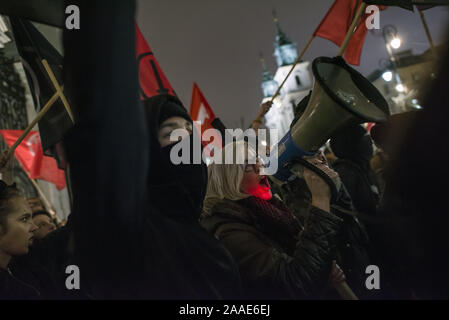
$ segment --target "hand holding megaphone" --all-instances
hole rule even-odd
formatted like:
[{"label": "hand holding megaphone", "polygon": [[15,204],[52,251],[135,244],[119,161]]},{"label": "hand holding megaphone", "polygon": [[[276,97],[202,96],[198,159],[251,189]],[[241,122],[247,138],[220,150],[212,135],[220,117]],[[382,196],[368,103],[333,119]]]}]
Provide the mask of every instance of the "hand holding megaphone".
[{"label": "hand holding megaphone", "polygon": [[315,156],[305,156],[303,159],[294,161],[290,169],[293,174],[300,178],[304,179],[312,196],[312,204],[326,211],[330,211],[322,208],[323,207],[327,208],[332,197],[338,193],[341,185],[339,174],[330,168],[324,154],[319,150]]},{"label": "hand holding megaphone", "polygon": [[[321,177],[323,176],[318,175],[313,171],[303,166],[302,165],[303,171],[302,175],[308,186],[313,198],[318,198],[331,197],[331,190],[328,183]],[[338,173],[330,168],[325,157],[320,150],[315,157],[311,158],[306,158],[305,160],[321,171],[324,174],[331,179],[334,184],[336,184],[335,180],[336,181],[340,179]]]}]

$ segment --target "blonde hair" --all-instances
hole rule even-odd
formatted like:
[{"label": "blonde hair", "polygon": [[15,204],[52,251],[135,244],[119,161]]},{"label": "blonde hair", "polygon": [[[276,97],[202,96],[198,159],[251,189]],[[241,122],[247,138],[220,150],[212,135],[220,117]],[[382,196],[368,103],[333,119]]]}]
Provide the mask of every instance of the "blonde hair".
[{"label": "blonde hair", "polygon": [[[235,201],[249,197],[250,195],[241,191],[241,187],[245,170],[245,163],[239,164],[235,159],[242,159],[239,155],[242,150],[246,150],[246,159],[254,156],[255,154],[254,150],[246,143],[242,141],[238,141],[226,145],[222,150],[222,159],[221,164],[213,162],[208,167],[208,179],[207,190],[203,206],[203,215],[210,215],[212,207],[219,201],[225,199]],[[229,160],[230,155],[234,157],[234,163],[230,164],[226,164],[225,160]]]}]

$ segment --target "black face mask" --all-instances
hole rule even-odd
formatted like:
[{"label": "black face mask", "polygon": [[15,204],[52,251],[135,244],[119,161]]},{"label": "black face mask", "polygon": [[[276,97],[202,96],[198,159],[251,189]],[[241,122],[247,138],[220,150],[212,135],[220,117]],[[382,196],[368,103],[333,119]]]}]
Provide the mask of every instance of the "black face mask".
[{"label": "black face mask", "polygon": [[[158,156],[152,155],[152,160],[150,176],[151,195],[152,201],[161,204],[161,209],[171,214],[184,215],[188,214],[198,218],[201,213],[202,205],[205,196],[207,185],[207,166],[202,160],[201,156],[203,149],[201,145],[200,164],[193,164],[193,134],[188,137],[185,137],[183,140],[161,148]],[[173,148],[188,142],[189,147],[190,157],[189,163],[173,164],[170,158],[170,154]]]},{"label": "black face mask", "polygon": [[331,146],[332,150],[337,157],[341,159],[348,159],[365,165],[369,162],[373,155],[373,149],[371,137],[367,133],[365,129],[358,125],[356,126],[348,127],[339,133],[335,136],[331,138]]}]

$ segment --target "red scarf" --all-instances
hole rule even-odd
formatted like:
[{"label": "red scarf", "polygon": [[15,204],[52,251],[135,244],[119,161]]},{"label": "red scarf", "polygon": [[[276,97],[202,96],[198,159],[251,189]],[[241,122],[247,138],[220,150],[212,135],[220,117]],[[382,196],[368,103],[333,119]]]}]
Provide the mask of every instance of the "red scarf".
[{"label": "red scarf", "polygon": [[302,228],[301,224],[292,212],[280,201],[274,197],[268,201],[252,196],[238,201],[239,203],[248,208],[254,220],[257,221],[258,226],[264,234],[268,236],[273,241],[279,243],[284,250],[289,254],[293,254],[298,239],[298,235]]}]

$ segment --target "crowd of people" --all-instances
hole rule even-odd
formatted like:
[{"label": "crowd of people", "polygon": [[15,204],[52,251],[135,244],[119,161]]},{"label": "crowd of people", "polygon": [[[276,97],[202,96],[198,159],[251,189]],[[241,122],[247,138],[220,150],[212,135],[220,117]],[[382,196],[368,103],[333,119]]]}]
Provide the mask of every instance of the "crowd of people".
[{"label": "crowd of people", "polygon": [[[71,102],[77,106],[77,123],[65,138],[73,193],[73,210],[64,226],[57,228],[46,211],[32,211],[26,199],[11,181],[0,181],[0,299],[339,299],[342,284],[347,284],[359,299],[412,299],[449,298],[448,242],[445,238],[447,186],[447,154],[435,155],[437,146],[447,147],[448,136],[440,116],[449,101],[445,85],[448,73],[448,58],[441,65],[440,76],[418,117],[414,117],[408,132],[401,141],[387,147],[385,142],[394,130],[394,124],[372,130],[375,143],[362,125],[346,127],[330,139],[330,154],[320,152],[307,160],[332,179],[339,177],[342,183],[337,196],[333,198],[329,184],[313,171],[306,168],[303,175],[283,185],[275,185],[262,172],[254,150],[245,141],[235,141],[222,148],[222,157],[242,146],[246,150],[243,164],[207,163],[174,164],[169,157],[173,148],[187,140],[193,149],[193,122],[181,101],[173,96],[163,93],[140,102],[134,56],[134,4],[113,1],[94,16],[86,14],[82,29],[77,34],[65,32],[65,83]],[[69,264],[78,266],[82,276],[80,289],[68,290],[66,268]],[[380,271],[380,286],[367,286],[367,267],[375,265]],[[387,161],[373,167],[374,145],[378,153],[388,153]],[[8,176],[10,160],[3,154],[0,164],[3,176]],[[170,134],[177,129],[186,129],[181,141],[170,141]],[[107,24],[109,17],[119,15],[127,24]],[[117,65],[110,59],[92,59],[107,56],[119,55],[124,63]],[[301,103],[295,110],[295,122],[304,110]],[[100,97],[90,91],[110,93]]]}]

